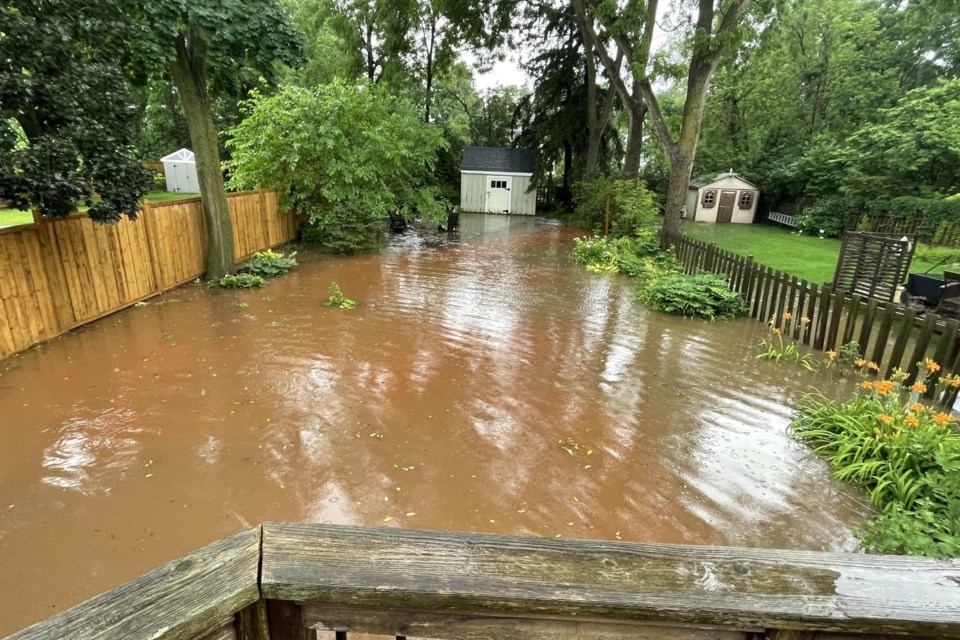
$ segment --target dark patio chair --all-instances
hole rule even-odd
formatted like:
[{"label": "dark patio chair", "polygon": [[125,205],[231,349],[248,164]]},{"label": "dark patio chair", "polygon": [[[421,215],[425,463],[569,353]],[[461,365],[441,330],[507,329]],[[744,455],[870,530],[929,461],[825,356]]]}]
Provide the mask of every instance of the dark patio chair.
[{"label": "dark patio chair", "polygon": [[446,225],[440,224],[438,226],[438,231],[454,232],[459,230],[459,222],[460,208],[458,204],[449,214]]},{"label": "dark patio chair", "polygon": [[404,216],[399,213],[389,213],[389,219],[391,230],[398,233],[405,231],[407,228],[408,224]]}]

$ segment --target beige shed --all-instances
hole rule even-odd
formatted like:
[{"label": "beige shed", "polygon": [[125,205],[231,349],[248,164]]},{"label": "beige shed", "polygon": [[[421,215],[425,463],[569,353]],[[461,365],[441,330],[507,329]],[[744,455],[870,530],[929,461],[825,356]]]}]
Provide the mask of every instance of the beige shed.
[{"label": "beige shed", "polygon": [[688,192],[685,214],[685,219],[689,221],[725,223],[742,223],[749,224],[754,222],[760,190],[758,186],[738,176],[732,172],[702,177],[691,183]]}]

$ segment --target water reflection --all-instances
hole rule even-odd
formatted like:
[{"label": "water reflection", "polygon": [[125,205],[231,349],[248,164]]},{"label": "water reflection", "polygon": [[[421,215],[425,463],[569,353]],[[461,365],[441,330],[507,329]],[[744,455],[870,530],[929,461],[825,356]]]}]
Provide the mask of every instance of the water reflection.
[{"label": "water reflection", "polygon": [[[388,238],[380,253],[336,258],[300,252],[301,267],[259,292],[221,292],[190,285],[0,365],[0,505],[16,505],[0,513],[0,601],[13,613],[0,621],[2,635],[200,545],[265,520],[299,520],[574,537],[816,549],[852,549],[849,529],[868,512],[860,495],[833,481],[826,467],[786,433],[794,400],[816,377],[753,359],[760,323],[707,324],[650,313],[635,303],[632,280],[583,272],[569,263],[574,230],[534,218],[463,215],[459,234],[437,233],[434,227]],[[323,307],[332,280],[360,305],[348,311]]]}]

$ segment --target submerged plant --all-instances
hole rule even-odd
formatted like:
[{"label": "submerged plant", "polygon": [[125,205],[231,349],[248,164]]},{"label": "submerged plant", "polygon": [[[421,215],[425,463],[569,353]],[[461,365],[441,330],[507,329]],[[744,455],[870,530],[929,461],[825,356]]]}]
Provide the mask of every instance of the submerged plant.
[{"label": "submerged plant", "polygon": [[357,303],[353,300],[344,296],[342,291],[339,286],[335,281],[331,281],[329,288],[329,298],[324,304],[327,306],[335,306],[344,309],[349,309],[355,307]]},{"label": "submerged plant", "polygon": [[726,277],[710,273],[702,273],[691,276],[680,273],[672,273],[665,276],[640,282],[637,291],[637,296],[639,300],[655,310],[682,316],[711,320],[717,320],[733,318],[746,313],[747,307],[743,297],[737,292],[729,290]]},{"label": "submerged plant", "polygon": [[[933,388],[933,378],[940,366],[929,360],[917,364],[922,375],[913,385],[905,386],[910,375],[898,370],[889,379],[863,380],[860,394],[848,402],[838,403],[818,394],[805,396],[801,401],[796,418],[790,427],[797,438],[811,445],[816,453],[828,461],[838,478],[865,488],[873,504],[881,513],[870,521],[858,533],[866,549],[871,552],[952,557],[960,556],[960,436],[955,417],[921,402],[922,395]],[[960,379],[949,375],[941,378],[947,393],[960,386]]]},{"label": "submerged plant", "polygon": [[[783,361],[792,362],[809,371],[814,371],[815,367],[813,355],[809,353],[802,353],[795,343],[784,341],[784,334],[789,335],[793,317],[791,313],[785,312],[781,319],[782,323],[779,328],[773,319],[769,322],[771,337],[761,339],[759,346],[761,350],[755,359],[764,359],[779,363]],[[805,331],[810,322],[809,318],[802,316],[799,321],[801,331]]]},{"label": "submerged plant", "polygon": [[286,275],[293,267],[298,266],[295,259],[296,251],[286,255],[269,250],[256,253],[252,259],[238,267],[241,271],[266,278]]},{"label": "submerged plant", "polygon": [[217,280],[212,280],[208,286],[218,286],[222,288],[245,288],[262,287],[266,285],[264,278],[260,276],[247,273],[241,273],[237,274],[229,274],[224,276]]}]

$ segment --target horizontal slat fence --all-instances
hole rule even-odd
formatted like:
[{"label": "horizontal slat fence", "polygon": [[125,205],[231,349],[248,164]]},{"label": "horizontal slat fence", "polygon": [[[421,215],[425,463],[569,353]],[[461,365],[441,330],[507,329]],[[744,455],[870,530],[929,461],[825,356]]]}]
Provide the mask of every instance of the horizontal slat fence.
[{"label": "horizontal slat fence", "polygon": [[[201,276],[205,272],[206,228],[200,198],[152,204],[145,202],[136,222],[125,219],[114,225],[95,224],[84,212],[51,221],[36,216],[33,224],[0,229],[0,359]],[[297,238],[296,217],[279,212],[276,191],[257,191],[227,194],[234,231],[234,250],[238,263],[256,252]]]},{"label": "horizontal slat fence", "polygon": [[[878,363],[882,376],[889,376],[898,366],[911,374],[906,384],[912,384],[919,372],[916,363],[930,357],[942,366],[941,373],[960,374],[960,321],[926,313],[920,321],[915,310],[833,289],[830,283],[817,284],[757,263],[749,256],[745,257],[685,236],[670,238],[677,258],[688,275],[704,271],[727,276],[729,288],[742,294],[749,306],[749,317],[784,328],[783,313],[792,314],[789,327],[790,337],[819,351],[838,351],[843,344],[856,340],[863,358]],[[929,385],[928,397],[935,397],[934,385]],[[800,323],[801,316],[808,318],[810,322]]]}]

